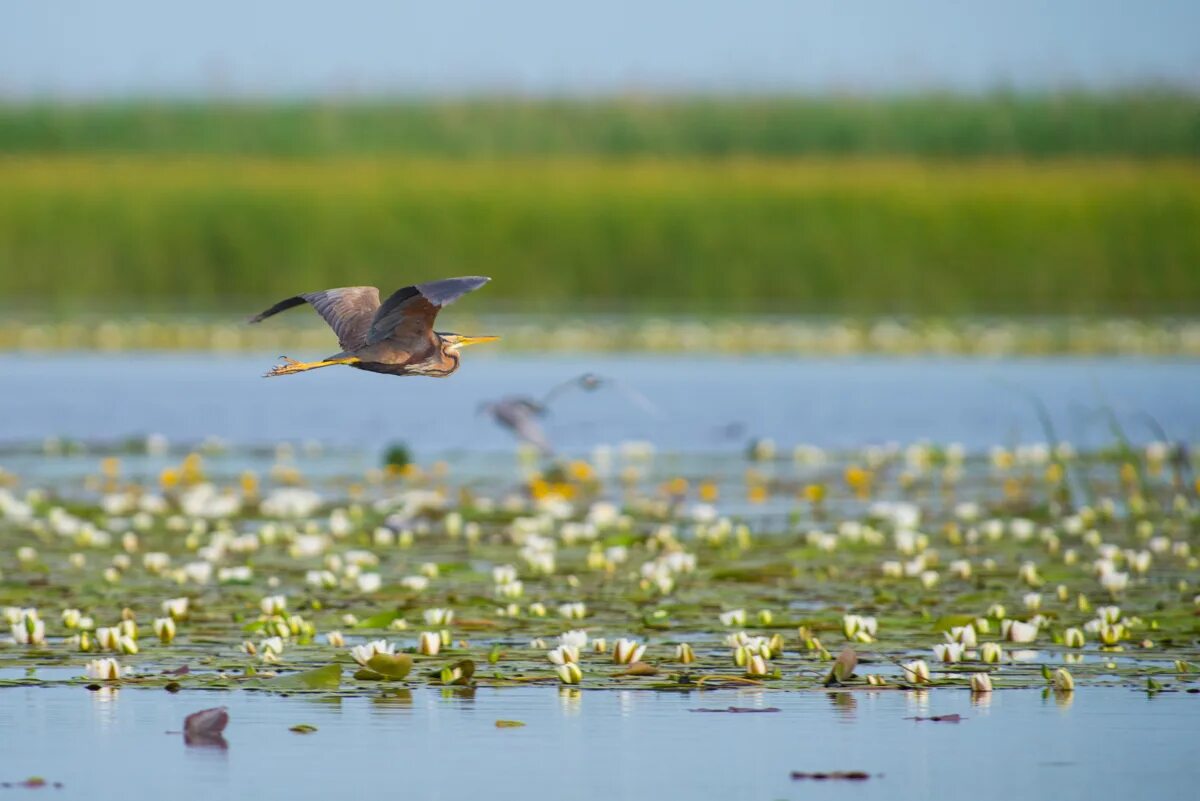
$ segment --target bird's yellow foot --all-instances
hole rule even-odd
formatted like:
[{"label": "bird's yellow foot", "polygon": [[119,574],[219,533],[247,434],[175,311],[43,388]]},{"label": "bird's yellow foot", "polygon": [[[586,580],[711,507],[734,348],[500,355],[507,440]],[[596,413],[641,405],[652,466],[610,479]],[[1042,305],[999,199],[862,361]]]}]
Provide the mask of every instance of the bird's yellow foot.
[{"label": "bird's yellow foot", "polygon": [[264,377],[272,377],[290,374],[305,371],[312,368],[312,366],[298,361],[282,355],[281,358],[285,364],[278,365],[271,369]]}]

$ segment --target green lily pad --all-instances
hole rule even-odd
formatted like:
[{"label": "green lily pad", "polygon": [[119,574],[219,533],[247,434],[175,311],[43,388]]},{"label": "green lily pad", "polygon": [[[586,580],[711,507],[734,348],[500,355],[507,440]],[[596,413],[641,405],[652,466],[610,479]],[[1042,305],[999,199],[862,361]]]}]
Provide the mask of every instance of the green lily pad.
[{"label": "green lily pad", "polygon": [[390,679],[404,679],[412,669],[413,663],[412,658],[405,654],[391,654],[377,653],[370,658],[367,663],[367,669],[383,677]]},{"label": "green lily pad", "polygon": [[336,689],[340,686],[342,673],[341,665],[331,664],[323,667],[298,673],[281,676],[266,681],[265,685],[272,689],[278,690],[291,689]]}]

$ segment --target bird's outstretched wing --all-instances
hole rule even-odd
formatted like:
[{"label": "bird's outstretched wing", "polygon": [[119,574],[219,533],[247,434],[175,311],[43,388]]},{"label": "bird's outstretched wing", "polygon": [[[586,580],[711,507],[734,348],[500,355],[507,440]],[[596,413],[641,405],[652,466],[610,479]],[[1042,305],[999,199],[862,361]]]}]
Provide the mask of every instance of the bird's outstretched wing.
[{"label": "bird's outstretched wing", "polygon": [[438,310],[464,295],[483,286],[490,278],[478,276],[468,276],[429,282],[406,287],[396,291],[380,306],[375,314],[366,337],[366,345],[374,345],[390,338],[405,343],[410,341],[419,342],[429,339]]},{"label": "bird's outstretched wing", "polygon": [[344,351],[352,352],[366,346],[372,322],[380,308],[379,291],[376,287],[361,286],[337,288],[301,294],[284,300],[250,319],[249,323],[257,323],[278,313],[305,303],[311,304],[335,332]]}]

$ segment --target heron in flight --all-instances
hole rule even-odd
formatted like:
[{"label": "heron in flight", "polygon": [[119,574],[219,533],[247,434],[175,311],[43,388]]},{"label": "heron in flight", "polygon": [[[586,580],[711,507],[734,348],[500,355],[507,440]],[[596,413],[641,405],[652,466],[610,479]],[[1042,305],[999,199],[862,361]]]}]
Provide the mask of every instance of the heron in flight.
[{"label": "heron in flight", "polygon": [[285,310],[307,303],[313,306],[337,335],[342,351],[323,360],[305,363],[281,356],[285,364],[275,366],[266,377],[282,376],[334,365],[346,365],[363,370],[394,375],[448,376],[460,367],[460,349],[470,345],[498,340],[497,336],[470,336],[433,331],[434,320],[441,308],[487,283],[491,278],[470,276],[433,281],[401,288],[381,303],[379,291],[376,287],[343,287],[301,294],[285,299],[250,319],[249,323],[256,323]]}]

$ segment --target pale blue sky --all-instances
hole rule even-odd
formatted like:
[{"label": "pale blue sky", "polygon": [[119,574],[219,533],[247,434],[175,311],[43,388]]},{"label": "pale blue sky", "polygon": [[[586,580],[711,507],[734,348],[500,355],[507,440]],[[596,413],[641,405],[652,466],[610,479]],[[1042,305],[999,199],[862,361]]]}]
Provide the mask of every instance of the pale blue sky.
[{"label": "pale blue sky", "polygon": [[345,0],[317,3],[300,0],[210,0],[187,4],[162,0],[7,0],[0,8],[0,97],[89,97],[96,96],[404,94],[694,92],[866,92],[936,88],[971,91],[1009,85],[1025,88],[1121,85],[1164,82],[1200,89],[1200,0],[956,0],[859,0],[855,2],[668,0],[610,0],[586,3],[549,0],[447,0],[419,3],[390,0]]}]

